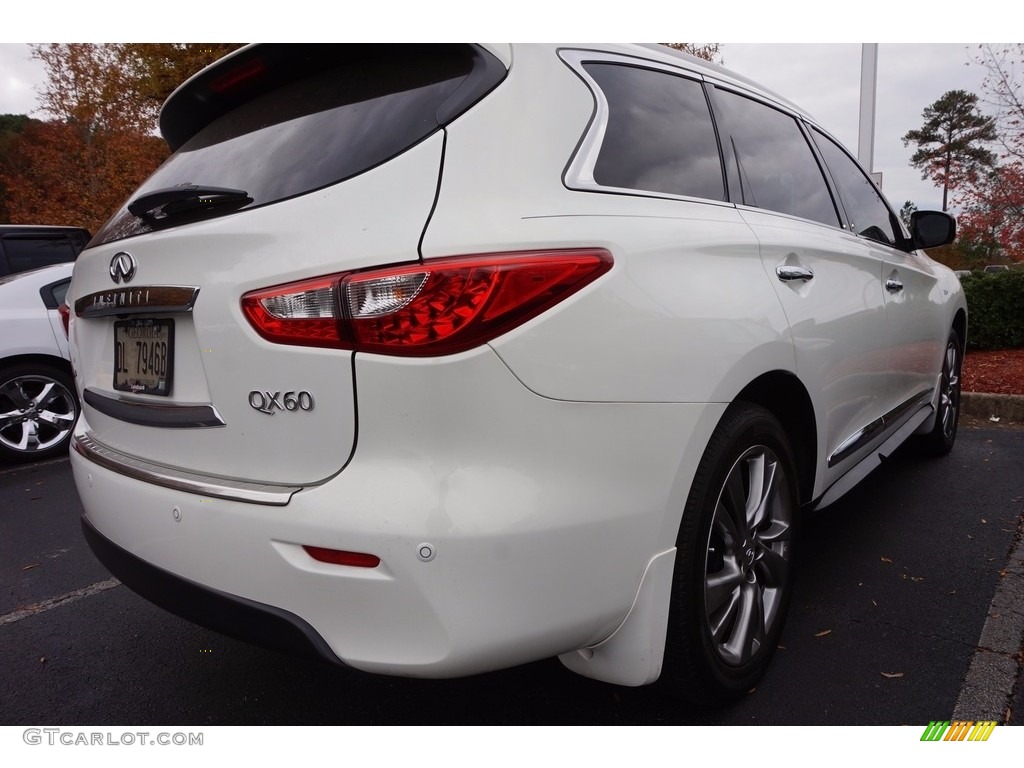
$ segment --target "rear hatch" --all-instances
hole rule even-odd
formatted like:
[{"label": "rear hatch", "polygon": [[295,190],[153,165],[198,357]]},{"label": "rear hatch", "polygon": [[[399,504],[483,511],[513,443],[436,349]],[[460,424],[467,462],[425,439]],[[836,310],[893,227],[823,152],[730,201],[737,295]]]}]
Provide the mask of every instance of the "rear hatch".
[{"label": "rear hatch", "polygon": [[[244,48],[188,81],[164,106],[160,127],[174,152],[97,235],[79,258],[70,294],[72,357],[92,439],[131,456],[205,475],[275,483],[315,483],[339,471],[353,452],[356,433],[356,400],[350,352],[302,340],[272,341],[257,332],[242,306],[243,294],[371,266],[414,261],[436,194],[443,152],[443,127],[498,83],[505,70],[490,54],[471,46],[313,46],[269,45]],[[290,291],[288,309],[310,317],[336,308],[315,306],[315,292]]]}]

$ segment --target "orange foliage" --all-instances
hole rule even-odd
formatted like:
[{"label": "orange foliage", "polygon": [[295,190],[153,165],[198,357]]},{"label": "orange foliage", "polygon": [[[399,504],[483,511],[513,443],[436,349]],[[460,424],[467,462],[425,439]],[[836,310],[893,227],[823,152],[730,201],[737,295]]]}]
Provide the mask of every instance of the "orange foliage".
[{"label": "orange foliage", "polygon": [[168,154],[166,144],[154,134],[158,107],[176,86],[192,74],[238,46],[234,44],[106,44],[72,43],[32,45],[32,55],[46,67],[47,80],[40,90],[39,108],[51,121],[29,121],[15,141],[8,142],[0,164],[0,203],[11,223],[82,225],[95,233]]},{"label": "orange foliage", "polygon": [[166,146],[158,137],[129,131],[99,129],[89,133],[72,123],[31,121],[25,128],[5,169],[0,170],[0,184],[4,186],[8,213],[11,223],[53,224],[84,226],[94,233],[168,154]]}]

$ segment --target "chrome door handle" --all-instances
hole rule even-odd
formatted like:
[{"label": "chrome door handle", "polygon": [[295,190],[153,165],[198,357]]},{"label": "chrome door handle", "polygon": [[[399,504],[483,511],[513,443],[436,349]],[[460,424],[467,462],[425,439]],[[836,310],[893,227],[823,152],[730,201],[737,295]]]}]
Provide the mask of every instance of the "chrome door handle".
[{"label": "chrome door handle", "polygon": [[890,276],[886,281],[885,286],[887,291],[892,294],[902,291],[904,287],[903,283],[895,276]]},{"label": "chrome door handle", "polygon": [[814,278],[814,272],[806,267],[787,265],[781,265],[776,268],[776,273],[779,279],[784,282],[801,281],[808,281]]}]

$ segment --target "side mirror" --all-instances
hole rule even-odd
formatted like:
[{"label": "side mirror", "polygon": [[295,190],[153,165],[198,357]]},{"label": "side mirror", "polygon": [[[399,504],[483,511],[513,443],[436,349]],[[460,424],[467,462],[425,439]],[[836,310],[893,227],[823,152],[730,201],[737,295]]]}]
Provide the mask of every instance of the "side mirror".
[{"label": "side mirror", "polygon": [[955,239],[956,231],[956,222],[953,216],[943,212],[931,211],[917,211],[911,214],[910,224],[912,249],[927,249],[949,244]]}]

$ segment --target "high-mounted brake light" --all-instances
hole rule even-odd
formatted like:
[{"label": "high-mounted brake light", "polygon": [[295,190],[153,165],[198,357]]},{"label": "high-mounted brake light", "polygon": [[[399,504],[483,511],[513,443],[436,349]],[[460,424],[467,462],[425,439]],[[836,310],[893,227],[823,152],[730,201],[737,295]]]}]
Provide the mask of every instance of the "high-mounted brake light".
[{"label": "high-mounted brake light", "polygon": [[407,356],[433,356],[457,353],[485,343],[553,307],[611,269],[612,255],[602,249],[547,251],[438,259],[416,264],[332,275],[251,292],[242,297],[242,309],[257,333],[273,343],[333,348]]}]

